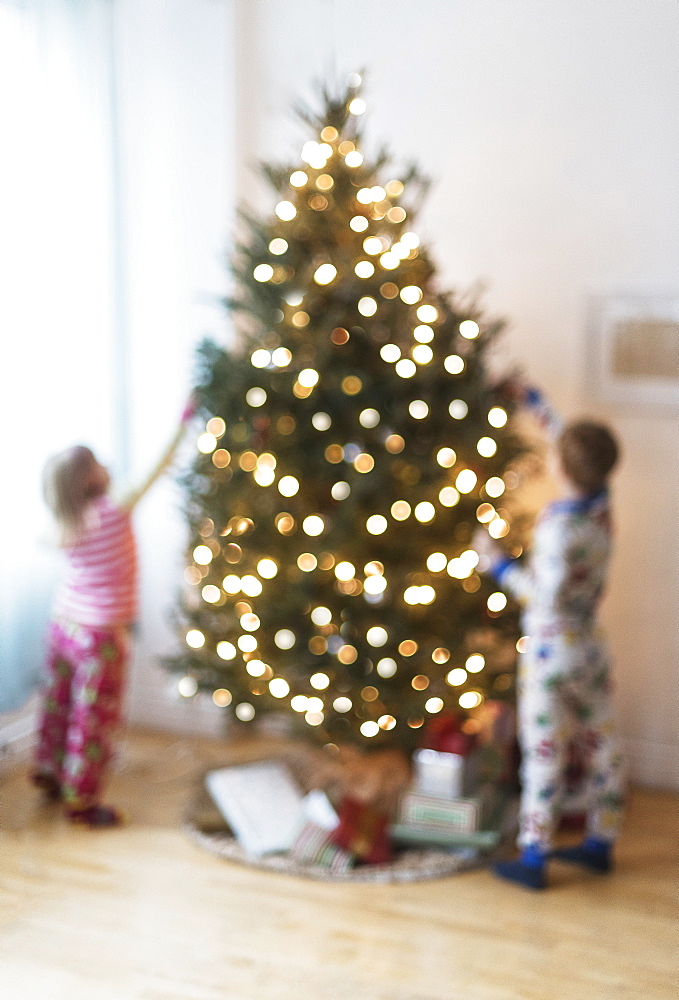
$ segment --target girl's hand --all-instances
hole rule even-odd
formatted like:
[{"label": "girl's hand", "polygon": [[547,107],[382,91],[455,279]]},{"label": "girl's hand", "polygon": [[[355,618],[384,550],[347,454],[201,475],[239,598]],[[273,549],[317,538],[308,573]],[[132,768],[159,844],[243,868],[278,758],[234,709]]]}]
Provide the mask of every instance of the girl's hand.
[{"label": "girl's hand", "polygon": [[182,413],[180,421],[182,425],[187,423],[192,419],[196,412],[197,408],[197,402],[194,392],[189,397]]}]

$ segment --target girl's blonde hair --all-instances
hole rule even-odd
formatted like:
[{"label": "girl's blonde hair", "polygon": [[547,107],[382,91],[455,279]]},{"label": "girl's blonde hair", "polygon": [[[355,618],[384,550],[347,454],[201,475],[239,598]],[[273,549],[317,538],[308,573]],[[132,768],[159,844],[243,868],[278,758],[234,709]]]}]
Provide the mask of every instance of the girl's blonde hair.
[{"label": "girl's blonde hair", "polygon": [[89,473],[96,462],[94,454],[88,447],[76,445],[52,457],[46,464],[43,475],[43,485],[45,500],[54,517],[60,532],[59,543],[63,546],[69,546],[77,543],[82,536],[85,525],[85,513],[89,502],[101,492],[100,488],[93,487]]}]

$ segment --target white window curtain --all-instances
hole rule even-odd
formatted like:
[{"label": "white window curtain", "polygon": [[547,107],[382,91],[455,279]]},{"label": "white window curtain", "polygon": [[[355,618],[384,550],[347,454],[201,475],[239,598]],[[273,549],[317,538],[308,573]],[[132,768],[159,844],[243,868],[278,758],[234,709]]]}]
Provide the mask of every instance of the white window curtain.
[{"label": "white window curtain", "polygon": [[[229,334],[219,298],[226,292],[226,255],[235,199],[234,0],[0,0],[0,429],[3,463],[0,497],[0,750],[5,722],[37,686],[42,668],[44,631],[61,562],[45,540],[49,524],[41,497],[41,472],[47,456],[78,441],[89,445],[111,468],[119,487],[135,483],[150,469],[173,432],[191,383],[195,341],[206,334],[221,339]],[[166,694],[168,681],[158,662],[175,642],[168,620],[183,571],[184,522],[177,493],[169,479],[157,485],[135,514],[141,566],[141,618],[129,686],[128,716],[141,724],[185,726]]]},{"label": "white window curtain", "polygon": [[112,85],[111,5],[104,0],[0,0],[0,277],[0,426],[2,430],[3,483],[0,493],[1,569],[0,582],[0,712],[19,706],[36,684],[41,667],[44,625],[56,571],[56,558],[45,541],[47,526],[41,496],[41,472],[46,456],[78,440],[93,445],[107,459],[117,463],[126,458],[123,389],[124,339],[119,334],[118,269],[115,209],[115,127]]}]

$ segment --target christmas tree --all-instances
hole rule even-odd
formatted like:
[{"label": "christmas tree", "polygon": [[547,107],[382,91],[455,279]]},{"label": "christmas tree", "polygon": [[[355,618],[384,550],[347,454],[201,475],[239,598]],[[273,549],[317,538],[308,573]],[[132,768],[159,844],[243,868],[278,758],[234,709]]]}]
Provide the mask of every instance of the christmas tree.
[{"label": "christmas tree", "polygon": [[273,215],[263,220],[244,214],[244,234],[233,260],[237,291],[229,305],[238,326],[238,345],[230,350],[209,341],[200,346],[196,396],[205,424],[194,465],[185,479],[191,535],[180,617],[184,652],[172,661],[185,696],[202,689],[246,723],[271,710],[285,710],[307,731],[326,741],[413,747],[422,726],[442,713],[456,713],[468,733],[475,729],[474,713],[486,698],[511,698],[517,619],[503,594],[482,574],[470,540],[481,521],[497,539],[508,532],[505,492],[517,476],[507,470],[522,448],[507,426],[511,406],[489,382],[487,355],[503,324],[485,320],[479,309],[437,289],[434,266],[413,228],[413,216],[426,184],[414,167],[395,177],[383,152],[371,162],[361,149],[361,125],[365,104],[355,86],[338,95],[323,91],[320,114],[301,113],[309,134],[298,164],[263,168],[278,197]]}]

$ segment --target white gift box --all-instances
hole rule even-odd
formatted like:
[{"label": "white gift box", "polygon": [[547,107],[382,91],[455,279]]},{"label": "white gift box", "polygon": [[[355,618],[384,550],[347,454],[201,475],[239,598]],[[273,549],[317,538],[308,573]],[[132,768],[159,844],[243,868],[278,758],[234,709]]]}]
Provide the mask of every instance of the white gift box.
[{"label": "white gift box", "polygon": [[413,756],[414,772],[413,789],[420,794],[449,799],[463,798],[466,790],[466,758],[461,755],[427,749],[421,749],[414,752]]}]

